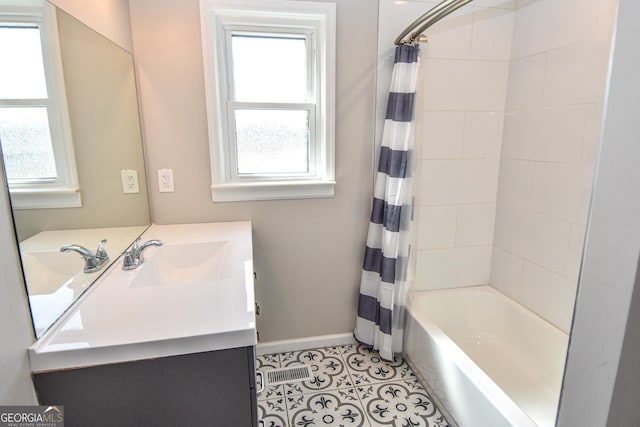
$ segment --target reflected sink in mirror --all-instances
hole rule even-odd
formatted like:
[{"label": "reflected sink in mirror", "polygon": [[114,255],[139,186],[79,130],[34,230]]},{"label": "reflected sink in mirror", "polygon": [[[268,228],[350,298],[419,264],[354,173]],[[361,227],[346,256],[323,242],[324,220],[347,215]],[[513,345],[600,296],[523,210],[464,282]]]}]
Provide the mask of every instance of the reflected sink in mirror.
[{"label": "reflected sink in mirror", "polygon": [[34,328],[38,334],[45,330],[68,308],[69,304],[77,298],[99,277],[102,272],[83,273],[84,262],[81,257],[67,254],[56,251],[37,251],[35,252],[25,252],[21,253],[29,295],[29,303],[32,311],[36,311],[39,315],[33,318]]},{"label": "reflected sink in mirror", "polygon": [[94,250],[102,239],[106,239],[105,249],[113,261],[128,247],[128,245],[145,230],[147,226],[133,226],[131,227],[114,227],[87,229],[44,231],[20,242],[20,252],[31,311],[35,332],[38,337],[59,317],[63,314],[76,299],[99,277],[106,271],[106,266],[100,270],[92,273],[84,273],[85,260],[76,252],[60,252],[61,247],[68,244],[76,244]]},{"label": "reflected sink in mirror", "polygon": [[40,252],[22,252],[22,258],[29,295],[45,295],[53,293],[58,290],[61,286],[65,286],[77,275],[82,272],[84,266],[84,262],[81,257],[75,256],[70,256],[59,251],[42,251]]},{"label": "reflected sink in mirror", "polygon": [[227,279],[232,276],[229,263],[225,262],[231,241],[212,241],[210,242],[171,244],[166,244],[162,246],[149,248],[144,253],[145,261],[138,269],[131,281],[130,287],[164,286],[171,285],[191,285],[196,286],[208,281],[209,282]]}]

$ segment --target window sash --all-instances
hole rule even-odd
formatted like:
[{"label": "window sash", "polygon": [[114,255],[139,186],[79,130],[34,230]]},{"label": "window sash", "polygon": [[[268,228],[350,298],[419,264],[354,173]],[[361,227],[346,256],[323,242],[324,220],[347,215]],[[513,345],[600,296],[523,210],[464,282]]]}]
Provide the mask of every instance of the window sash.
[{"label": "window sash", "polygon": [[[289,180],[293,178],[306,180],[313,179],[319,179],[318,172],[318,159],[321,158],[318,141],[316,134],[316,106],[312,103],[256,103],[228,101],[227,106],[228,133],[227,136],[228,158],[230,167],[229,172],[230,181],[234,181],[239,182],[243,181],[272,180]],[[235,110],[297,111],[308,111],[309,125],[308,155],[309,169],[307,173],[238,173],[238,159],[236,133]]]},{"label": "window sash", "polygon": [[306,102],[311,103],[315,103],[317,99],[317,87],[316,82],[318,79],[316,67],[315,46],[315,34],[313,28],[301,27],[288,28],[290,27],[266,26],[252,24],[246,25],[229,24],[224,25],[225,41],[225,61],[227,66],[226,73],[227,80],[226,95],[227,101],[236,101],[232,44],[232,36],[252,36],[272,38],[297,37],[304,39],[306,48],[306,59],[307,63],[306,70]]}]

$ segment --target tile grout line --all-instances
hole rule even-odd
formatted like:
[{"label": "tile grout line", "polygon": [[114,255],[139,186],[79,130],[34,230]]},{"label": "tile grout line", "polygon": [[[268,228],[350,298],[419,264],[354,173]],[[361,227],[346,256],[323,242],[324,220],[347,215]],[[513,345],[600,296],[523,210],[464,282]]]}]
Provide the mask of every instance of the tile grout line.
[{"label": "tile grout line", "polygon": [[[287,397],[285,388],[285,384],[279,384],[278,386],[282,392],[282,397],[284,408],[284,420],[286,425],[282,427],[290,427],[289,416],[289,412],[287,404]],[[277,368],[283,368],[283,364],[281,356],[282,353],[274,353],[270,355],[277,358]],[[266,403],[266,398],[265,401]]]},{"label": "tile grout line", "polygon": [[[362,410],[363,416],[369,425],[371,427],[373,427],[373,424],[369,416],[368,412],[364,403],[361,398],[360,393],[359,393],[350,369],[348,363],[347,359],[343,352],[348,350],[343,345],[341,348],[345,350],[340,352],[340,356],[342,357],[345,369],[349,377],[356,396]],[[350,350],[353,351],[353,349]]]}]

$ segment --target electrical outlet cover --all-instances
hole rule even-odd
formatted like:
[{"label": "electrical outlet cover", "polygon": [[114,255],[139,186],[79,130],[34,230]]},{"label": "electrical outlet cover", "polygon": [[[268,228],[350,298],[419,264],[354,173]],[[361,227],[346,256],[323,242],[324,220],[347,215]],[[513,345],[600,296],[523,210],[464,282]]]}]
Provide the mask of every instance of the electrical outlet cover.
[{"label": "electrical outlet cover", "polygon": [[157,171],[158,177],[158,184],[159,192],[174,192],[174,187],[173,174],[172,169],[161,169]]},{"label": "electrical outlet cover", "polygon": [[128,194],[139,193],[139,188],[138,175],[136,170],[129,169],[121,170],[121,177],[123,193]]}]

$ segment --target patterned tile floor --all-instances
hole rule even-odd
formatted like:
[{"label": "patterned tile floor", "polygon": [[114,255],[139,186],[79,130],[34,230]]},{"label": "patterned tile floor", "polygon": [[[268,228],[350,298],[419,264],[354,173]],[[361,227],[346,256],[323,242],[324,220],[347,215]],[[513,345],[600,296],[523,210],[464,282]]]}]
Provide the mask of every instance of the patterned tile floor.
[{"label": "patterned tile floor", "polygon": [[384,362],[375,352],[356,344],[343,346],[266,355],[257,357],[258,369],[263,371],[303,364],[312,365],[314,380],[281,385],[269,386],[258,396],[259,416],[264,422],[264,427],[443,427],[449,425],[407,364],[397,357],[392,363]]}]

